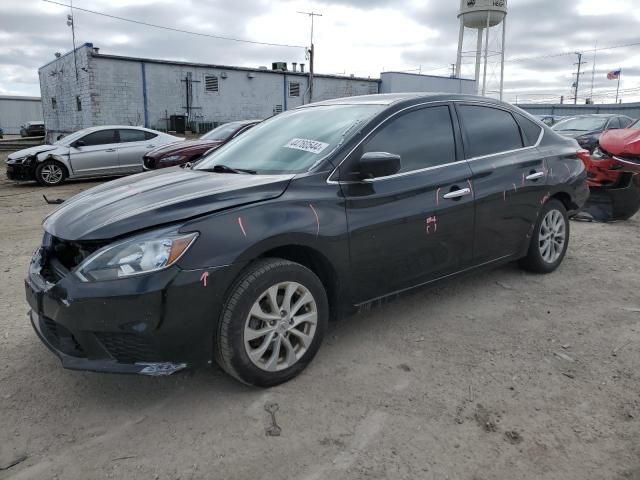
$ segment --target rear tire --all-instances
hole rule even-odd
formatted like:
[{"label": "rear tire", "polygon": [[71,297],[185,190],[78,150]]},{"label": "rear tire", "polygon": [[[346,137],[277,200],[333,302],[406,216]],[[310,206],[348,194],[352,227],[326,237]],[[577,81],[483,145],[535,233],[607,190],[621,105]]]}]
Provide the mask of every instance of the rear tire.
[{"label": "rear tire", "polygon": [[46,160],[38,165],[35,171],[35,179],[40,185],[49,187],[59,185],[63,183],[67,176],[66,168],[61,164],[53,160]]},{"label": "rear tire", "polygon": [[520,266],[529,271],[537,273],[550,273],[557,269],[562,262],[567,250],[570,236],[570,231],[568,215],[565,206],[558,200],[551,198],[542,208],[534,229],[527,256],[520,260]]},{"label": "rear tire", "polygon": [[214,345],[216,361],[227,373],[246,384],[262,387],[271,387],[285,382],[297,376],[311,361],[319,349],[327,327],[329,312],[326,290],[316,275],[305,266],[283,259],[270,258],[257,261],[242,272],[231,289],[223,308]]}]

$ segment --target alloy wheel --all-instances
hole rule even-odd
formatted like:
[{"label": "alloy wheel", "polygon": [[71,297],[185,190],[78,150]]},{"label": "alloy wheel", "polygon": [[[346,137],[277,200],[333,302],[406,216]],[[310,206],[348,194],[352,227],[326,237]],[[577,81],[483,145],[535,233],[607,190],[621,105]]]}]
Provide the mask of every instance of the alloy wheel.
[{"label": "alloy wheel", "polygon": [[540,226],[539,241],[539,250],[542,258],[545,262],[550,264],[556,262],[562,254],[566,239],[566,224],[565,219],[560,211],[553,209],[546,213]]},{"label": "alloy wheel", "polygon": [[41,172],[41,176],[44,182],[48,184],[54,184],[59,183],[63,176],[63,171],[61,167],[55,164],[50,164],[42,167]]},{"label": "alloy wheel", "polygon": [[246,353],[253,364],[263,370],[272,372],[283,370],[292,366],[304,355],[309,348],[315,336],[318,317],[318,311],[315,299],[309,290],[304,286],[295,282],[281,282],[272,286],[261,294],[253,305],[246,319],[244,331],[244,342]]}]

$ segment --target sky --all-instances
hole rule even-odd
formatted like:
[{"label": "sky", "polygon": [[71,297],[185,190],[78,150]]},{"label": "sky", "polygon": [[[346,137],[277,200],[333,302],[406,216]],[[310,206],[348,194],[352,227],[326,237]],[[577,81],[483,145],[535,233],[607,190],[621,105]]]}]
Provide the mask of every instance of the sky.
[{"label": "sky", "polygon": [[[132,19],[191,31],[263,42],[302,46],[309,44],[310,18],[297,11],[314,11],[323,14],[315,19],[316,72],[321,73],[378,77],[381,71],[399,71],[448,76],[456,59],[459,27],[457,16],[459,0],[91,0],[74,0],[74,6]],[[596,103],[614,102],[617,82],[606,79],[607,72],[622,67],[621,96],[624,101],[640,101],[640,9],[632,7],[636,0],[510,0],[506,36],[505,99],[512,102],[559,102],[561,94],[570,99],[577,51],[584,51],[579,102],[590,96],[596,44],[593,96]],[[103,53],[219,64],[257,67],[279,61],[306,63],[304,49],[270,46],[219,40],[141,26],[80,11],[75,11],[76,45],[91,41]],[[70,9],[38,0],[0,0],[0,94],[39,95],[38,68],[53,59],[55,53],[72,50],[71,30],[65,22]],[[496,66],[489,64],[488,77],[495,84],[497,77]],[[473,76],[470,65],[465,65],[463,75]],[[609,47],[632,44],[639,45],[609,49]]]}]

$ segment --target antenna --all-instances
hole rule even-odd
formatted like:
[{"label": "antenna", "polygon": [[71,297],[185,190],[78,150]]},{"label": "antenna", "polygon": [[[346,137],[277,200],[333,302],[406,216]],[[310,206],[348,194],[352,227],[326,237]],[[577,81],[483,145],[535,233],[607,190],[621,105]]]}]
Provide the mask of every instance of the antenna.
[{"label": "antenna", "polygon": [[67,15],[67,26],[71,27],[72,33],[73,50],[74,56],[74,60],[75,70],[76,82],[78,79],[78,75],[77,58],[76,53],[75,30],[75,25],[73,13],[73,0],[70,0],[70,11],[71,13]]},{"label": "antenna", "polygon": [[311,103],[313,94],[313,87],[314,65],[314,54],[315,54],[313,38],[314,34],[314,17],[318,16],[319,18],[323,14],[312,11],[308,12],[302,11],[297,11],[297,13],[309,16],[311,20],[310,47],[307,51],[309,62],[309,85],[307,90],[309,94],[309,103]]}]

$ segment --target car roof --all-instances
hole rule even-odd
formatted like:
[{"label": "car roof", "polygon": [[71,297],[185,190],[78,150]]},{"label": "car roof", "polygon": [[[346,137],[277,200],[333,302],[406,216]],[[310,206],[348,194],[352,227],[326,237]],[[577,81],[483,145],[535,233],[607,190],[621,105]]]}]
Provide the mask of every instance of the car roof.
[{"label": "car roof", "polygon": [[352,96],[316,102],[298,107],[299,108],[304,108],[316,106],[335,105],[378,105],[389,106],[403,102],[412,103],[411,101],[461,101],[465,100],[485,103],[490,104],[505,104],[504,102],[491,98],[465,94],[457,94],[438,92],[409,92],[405,93],[392,93]]},{"label": "car roof", "polygon": [[113,129],[132,129],[157,133],[164,133],[160,132],[140,126],[122,125],[103,125],[101,126],[88,127],[81,130],[89,132],[93,132],[102,130]]}]

